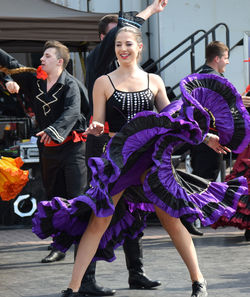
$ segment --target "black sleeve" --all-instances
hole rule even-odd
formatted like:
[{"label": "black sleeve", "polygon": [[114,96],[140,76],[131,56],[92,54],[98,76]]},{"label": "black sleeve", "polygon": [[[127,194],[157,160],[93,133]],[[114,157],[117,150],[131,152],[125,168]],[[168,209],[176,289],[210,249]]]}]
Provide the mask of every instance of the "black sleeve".
[{"label": "black sleeve", "polygon": [[64,111],[56,121],[44,130],[53,140],[59,143],[62,143],[72,130],[72,129],[81,116],[80,109],[81,102],[80,95],[80,91],[76,81],[72,80],[66,85],[64,104]]},{"label": "black sleeve", "polygon": [[24,65],[19,64],[19,62],[13,57],[4,51],[5,50],[0,49],[0,65],[9,69],[13,69],[22,67]]},{"label": "black sleeve", "polygon": [[[30,93],[31,82],[30,79],[35,77],[34,74],[30,73],[24,73],[26,72],[12,75],[11,76],[15,82],[16,81],[19,85],[23,93]],[[14,69],[23,67],[23,65],[19,63],[16,59],[4,51],[5,50],[0,49],[0,66],[5,67],[9,69]],[[7,80],[9,81],[11,80],[8,76]]]},{"label": "black sleeve", "polygon": [[13,81],[11,77],[9,75],[5,75],[3,72],[3,75],[0,71],[0,78],[3,84],[5,85],[7,82],[12,81]]},{"label": "black sleeve", "polygon": [[80,81],[75,77],[69,73],[67,72],[71,79],[75,80],[79,88],[81,101],[81,112],[83,115],[86,121],[88,118],[89,120],[90,114],[89,99],[87,95],[86,96],[86,91],[84,86],[82,82]]}]

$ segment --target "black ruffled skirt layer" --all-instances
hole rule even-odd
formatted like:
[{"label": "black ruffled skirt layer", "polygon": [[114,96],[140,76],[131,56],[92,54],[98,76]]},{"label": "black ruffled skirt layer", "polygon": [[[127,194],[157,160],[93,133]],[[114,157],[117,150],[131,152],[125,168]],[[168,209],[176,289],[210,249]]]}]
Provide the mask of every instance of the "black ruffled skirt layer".
[{"label": "black ruffled skirt layer", "polygon": [[[187,216],[190,222],[199,218],[204,226],[213,224],[222,216],[230,219],[234,214],[240,199],[247,194],[247,186],[246,179],[242,177],[223,183],[209,182],[199,177],[175,170],[172,164],[171,156],[175,147],[187,142],[195,146],[202,142],[208,131],[211,118],[224,144],[228,145],[232,150],[238,152],[243,149],[250,136],[250,118],[245,109],[240,102],[240,96],[235,89],[226,79],[213,75],[191,75],[181,82],[182,99],[174,102],[168,106],[159,114],[152,112],[142,112],[135,116],[131,122],[123,127],[108,143],[105,155],[100,158],[90,158],[89,163],[93,176],[90,189],[83,195],[68,201],[57,196],[51,201],[40,202],[38,210],[33,220],[33,230],[41,239],[53,236],[55,246],[63,251],[67,250],[73,242],[78,242],[88,223],[91,212],[100,217],[113,216],[111,223],[102,238],[94,260],[103,259],[111,262],[115,257],[114,249],[123,243],[125,236],[134,238],[146,227],[146,215],[153,210],[155,205],[174,217]],[[125,191],[115,210],[111,197],[125,189]],[[141,176],[147,171],[146,177],[142,185]],[[227,121],[223,118],[227,114]]]}]

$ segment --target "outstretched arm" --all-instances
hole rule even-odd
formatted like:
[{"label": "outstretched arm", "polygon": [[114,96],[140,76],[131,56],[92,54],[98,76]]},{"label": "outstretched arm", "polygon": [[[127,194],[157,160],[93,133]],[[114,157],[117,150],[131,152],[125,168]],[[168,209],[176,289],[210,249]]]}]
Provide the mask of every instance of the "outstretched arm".
[{"label": "outstretched arm", "polygon": [[[12,78],[6,79],[10,81],[6,83],[6,87],[10,93],[17,93],[19,92],[19,88],[21,88],[24,93],[30,93],[31,85],[31,80],[35,77],[33,74],[33,69],[35,68],[29,68],[28,66],[28,69],[32,69],[32,72],[25,72],[27,68],[20,64],[16,59],[6,52],[4,50],[0,49],[0,71],[1,71],[12,76],[10,77]],[[20,70],[24,70],[22,69],[26,68],[25,71],[18,71]],[[5,70],[11,70],[6,72]],[[12,81],[15,80],[16,82]]]},{"label": "outstretched arm", "polygon": [[144,10],[137,14],[137,17],[144,18],[142,19],[146,20],[154,14],[157,13],[162,12],[166,6],[168,2],[168,0],[154,0],[152,4],[150,5]]},{"label": "outstretched arm", "polygon": [[[0,66],[10,69],[16,68],[20,68],[22,65],[18,63],[18,61],[13,57],[6,52],[4,50],[0,49]],[[18,84],[17,83],[12,81],[8,81],[5,85],[7,89],[11,94],[16,93],[18,93],[20,88]]]},{"label": "outstretched arm", "polygon": [[0,66],[5,67],[9,69],[19,68],[23,66],[24,65],[22,65],[13,57],[6,52],[4,50],[0,49]]},{"label": "outstretched arm", "polygon": [[115,59],[114,42],[117,31],[122,27],[127,25],[132,24],[140,28],[147,19],[154,14],[163,11],[167,4],[168,0],[161,1],[155,0],[147,8],[142,11],[138,13],[132,12],[126,13],[120,12],[118,20],[118,26],[110,30],[103,40],[96,47],[90,54],[87,58],[86,66],[87,70],[86,77],[86,83],[90,100],[90,104],[92,105],[92,95],[93,85],[95,80],[102,75],[113,70],[108,68],[114,59]]}]

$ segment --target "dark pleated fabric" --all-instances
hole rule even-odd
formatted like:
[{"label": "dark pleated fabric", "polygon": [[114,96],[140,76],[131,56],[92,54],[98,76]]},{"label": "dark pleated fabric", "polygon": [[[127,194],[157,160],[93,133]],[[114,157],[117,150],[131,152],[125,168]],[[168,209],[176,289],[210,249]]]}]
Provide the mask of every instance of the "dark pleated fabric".
[{"label": "dark pleated fabric", "polygon": [[[112,221],[102,238],[94,260],[103,259],[109,261],[115,260],[114,249],[123,243],[125,236],[134,238],[145,228],[147,214],[154,210],[154,204],[173,217],[186,216],[190,222],[199,218],[204,226],[213,224],[222,216],[230,219],[235,213],[238,203],[247,192],[247,183],[245,178],[241,177],[222,183],[211,182],[175,169],[172,163],[171,156],[175,147],[185,143],[196,145],[203,141],[208,131],[212,118],[224,145],[228,145],[235,151],[243,150],[246,142],[249,141],[249,117],[239,100],[239,95],[233,86],[225,79],[212,75],[203,74],[186,77],[181,83],[182,100],[175,101],[164,109],[160,114],[149,111],[139,113],[112,138],[107,145],[105,154],[99,158],[90,158],[89,163],[92,173],[91,188],[83,195],[67,201],[56,196],[52,201],[41,202],[33,221],[33,231],[41,238],[54,237],[54,245],[63,251],[67,250],[73,242],[78,242],[88,223],[91,212],[100,217],[105,217],[113,215]],[[115,210],[110,197],[126,189]],[[141,176],[147,169],[147,175],[142,185]],[[222,95],[220,88],[226,89]],[[216,82],[221,86],[216,88]],[[240,136],[236,133],[239,129]]]},{"label": "dark pleated fabric", "polygon": [[228,226],[232,226],[236,227],[240,229],[250,229],[250,143],[247,148],[240,154],[238,156],[233,168],[233,170],[226,178],[228,181],[236,178],[240,176],[244,176],[247,180],[248,184],[248,195],[242,196],[239,201],[236,212],[233,216],[229,219],[223,216],[215,223],[211,226],[214,228],[221,226],[225,227]]},{"label": "dark pleated fabric", "polygon": [[241,153],[248,144],[250,140],[250,117],[242,101],[241,95],[237,91],[235,87],[226,79],[223,77],[218,76],[214,74],[193,74],[183,79],[180,84],[183,99],[191,104],[197,104],[192,100],[194,99],[200,103],[204,109],[208,111],[211,121],[209,126],[218,131],[218,136],[219,134],[221,144],[227,146],[235,153]]}]

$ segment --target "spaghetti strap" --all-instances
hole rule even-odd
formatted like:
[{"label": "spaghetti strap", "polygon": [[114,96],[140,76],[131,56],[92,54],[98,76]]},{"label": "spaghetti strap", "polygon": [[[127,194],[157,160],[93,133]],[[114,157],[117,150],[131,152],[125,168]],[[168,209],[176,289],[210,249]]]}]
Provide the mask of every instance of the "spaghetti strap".
[{"label": "spaghetti strap", "polygon": [[148,75],[147,74],[148,78],[148,87],[147,87],[149,90],[149,73],[147,73]]},{"label": "spaghetti strap", "polygon": [[107,74],[108,79],[109,77],[110,82],[114,89],[115,91],[116,89],[109,75]]}]

